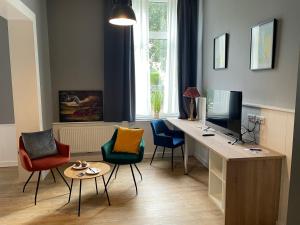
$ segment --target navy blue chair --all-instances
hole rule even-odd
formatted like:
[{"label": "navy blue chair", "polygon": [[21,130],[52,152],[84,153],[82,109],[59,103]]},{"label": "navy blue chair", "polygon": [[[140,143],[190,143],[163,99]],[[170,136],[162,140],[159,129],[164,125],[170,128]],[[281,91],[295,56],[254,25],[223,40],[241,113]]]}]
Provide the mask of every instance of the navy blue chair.
[{"label": "navy blue chair", "polygon": [[164,157],[165,149],[165,148],[169,148],[172,149],[172,171],[174,167],[174,149],[181,146],[182,156],[184,159],[183,150],[184,140],[184,136],[183,132],[175,130],[170,130],[167,126],[164,121],[160,119],[161,120],[154,120],[150,121],[153,134],[154,144],[156,147],[152,157],[150,165],[151,165],[155,156],[158,146],[163,147],[163,151],[162,158]]}]

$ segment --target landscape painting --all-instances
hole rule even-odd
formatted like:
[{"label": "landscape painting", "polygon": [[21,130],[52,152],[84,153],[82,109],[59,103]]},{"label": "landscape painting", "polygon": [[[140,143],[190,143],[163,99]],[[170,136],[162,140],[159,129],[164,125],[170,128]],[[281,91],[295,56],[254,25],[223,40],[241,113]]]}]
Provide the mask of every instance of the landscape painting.
[{"label": "landscape painting", "polygon": [[226,33],[219,36],[214,39],[214,55],[213,68],[216,70],[222,69],[226,69],[227,68],[228,44],[229,35],[230,34]]},{"label": "landscape painting", "polygon": [[262,23],[253,27],[251,30],[251,61],[250,66],[251,70],[255,70],[270,69],[274,68],[275,51],[276,37],[276,28],[277,20],[275,19],[273,20],[268,22]]},{"label": "landscape painting", "polygon": [[103,96],[102,91],[59,91],[59,95],[60,117],[60,122],[82,122],[95,121],[99,121],[103,120]]}]

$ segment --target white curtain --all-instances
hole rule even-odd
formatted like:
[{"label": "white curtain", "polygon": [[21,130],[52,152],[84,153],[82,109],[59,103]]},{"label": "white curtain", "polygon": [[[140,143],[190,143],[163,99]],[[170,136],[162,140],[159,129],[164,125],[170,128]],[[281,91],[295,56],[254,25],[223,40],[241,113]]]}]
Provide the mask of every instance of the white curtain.
[{"label": "white curtain", "polygon": [[151,112],[150,95],[150,78],[149,55],[149,11],[148,0],[133,0],[132,2],[134,11],[135,11],[137,23],[134,27],[135,60],[135,64],[136,102],[136,115],[141,116],[149,116],[149,112]]},{"label": "white curtain", "polygon": [[177,62],[178,58],[177,27],[177,0],[168,0],[169,5],[168,16],[168,40],[167,55],[166,78],[164,85],[165,85],[164,94],[165,98],[164,99],[164,104],[163,113],[169,115],[174,114],[178,114],[178,73]]},{"label": "white curtain", "polygon": [[203,64],[202,66],[203,58],[203,0],[198,0],[199,4],[198,19],[198,50],[197,59],[198,57],[197,66],[197,85],[199,92],[200,90],[201,96],[203,93]]},{"label": "white curtain", "polygon": [[[136,15],[137,23],[134,27],[135,60],[136,90],[136,113],[137,117],[147,117],[151,116],[151,93],[150,76],[149,53],[149,2],[152,0],[132,0],[133,8]],[[165,0],[168,4],[168,30],[166,75],[164,81],[164,105],[161,114],[164,115],[178,115],[178,96],[177,92],[178,88],[177,61],[177,0]]]}]

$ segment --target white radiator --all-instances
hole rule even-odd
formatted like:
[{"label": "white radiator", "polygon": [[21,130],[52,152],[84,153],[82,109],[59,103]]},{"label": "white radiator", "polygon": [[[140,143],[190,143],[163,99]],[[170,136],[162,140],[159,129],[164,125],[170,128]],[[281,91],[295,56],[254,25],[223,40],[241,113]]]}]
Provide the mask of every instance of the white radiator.
[{"label": "white radiator", "polygon": [[95,152],[100,151],[102,145],[111,139],[112,136],[115,129],[115,127],[113,126],[90,126],[88,127],[66,127],[59,129],[59,136],[60,142],[64,143],[65,144],[70,145],[71,149],[71,153],[80,153]]}]

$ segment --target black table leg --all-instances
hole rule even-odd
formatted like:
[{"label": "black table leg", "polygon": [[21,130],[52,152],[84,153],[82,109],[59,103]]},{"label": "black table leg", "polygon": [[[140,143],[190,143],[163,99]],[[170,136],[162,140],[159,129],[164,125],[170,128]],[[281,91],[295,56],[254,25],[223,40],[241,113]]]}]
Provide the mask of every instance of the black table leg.
[{"label": "black table leg", "polygon": [[108,203],[110,207],[110,201],[107,189],[104,177],[102,174],[102,178],[105,190],[108,202]]},{"label": "black table leg", "polygon": [[70,190],[68,204],[70,202],[72,190],[73,182],[73,178],[71,181],[71,185]]},{"label": "black table leg", "polygon": [[95,177],[95,181],[96,193],[98,196],[98,192],[97,181],[97,177]]},{"label": "black table leg", "polygon": [[81,193],[82,181],[80,178],[80,182],[79,193],[79,199],[78,212],[78,216],[80,216],[80,212],[81,202]]}]

